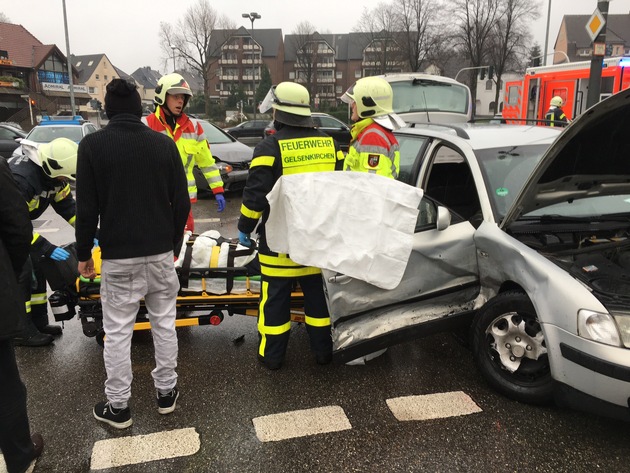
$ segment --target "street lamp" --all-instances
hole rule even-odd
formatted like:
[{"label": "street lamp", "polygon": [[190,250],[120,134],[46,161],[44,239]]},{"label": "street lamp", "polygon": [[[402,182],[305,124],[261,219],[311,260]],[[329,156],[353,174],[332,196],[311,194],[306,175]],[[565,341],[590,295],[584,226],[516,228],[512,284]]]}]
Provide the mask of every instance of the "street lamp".
[{"label": "street lamp", "polygon": [[[256,86],[254,64],[254,59],[253,48],[252,51],[252,66],[253,98],[252,102],[254,111],[254,121],[256,118]],[[252,41],[254,41],[254,21],[257,19],[261,19],[261,15],[256,12],[252,12],[248,13],[243,13],[242,16],[244,18],[248,18],[251,22],[251,31]]]},{"label": "street lamp", "polygon": [[549,27],[550,23],[551,7],[552,0],[548,0],[548,6],[547,19],[545,37],[544,49],[543,54],[544,52],[543,61],[543,65],[547,65],[547,63],[546,59],[548,51],[547,52],[548,47]]},{"label": "street lamp", "polygon": [[175,55],[175,51],[176,47],[172,45],[169,46],[171,47],[173,54],[173,72],[175,72],[176,68]]}]

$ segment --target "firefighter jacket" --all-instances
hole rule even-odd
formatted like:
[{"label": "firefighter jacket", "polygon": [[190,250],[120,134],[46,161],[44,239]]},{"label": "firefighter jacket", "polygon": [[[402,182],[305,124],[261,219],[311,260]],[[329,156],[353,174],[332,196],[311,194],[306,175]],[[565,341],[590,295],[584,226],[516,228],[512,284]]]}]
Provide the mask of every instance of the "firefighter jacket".
[{"label": "firefighter jacket", "polygon": [[[10,164],[11,171],[21,193],[28,205],[30,220],[38,219],[50,205],[62,217],[74,227],[76,216],[76,203],[69,184],[66,180],[59,180],[46,176],[41,167],[34,163],[26,155],[12,160]],[[39,257],[49,257],[56,247],[41,235],[34,231],[32,241],[31,255]]]},{"label": "firefighter jacket", "polygon": [[557,107],[551,107],[547,112],[545,116],[545,120],[548,120],[548,126],[554,127],[555,126],[564,127],[568,125],[568,120],[561,108]]},{"label": "firefighter jacket", "polygon": [[248,234],[254,231],[260,218],[263,218],[258,228],[259,240],[259,257],[262,274],[273,277],[297,277],[320,273],[319,268],[301,266],[292,261],[287,254],[280,254],[272,252],[267,245],[265,227],[269,214],[269,207],[266,197],[278,179],[283,175],[312,172],[343,170],[343,154],[336,143],[332,138],[313,128],[296,127],[284,125],[275,134],[268,137],[258,144],[255,148],[247,182],[244,189],[238,230]]},{"label": "firefighter jacket", "polygon": [[181,157],[187,178],[188,190],[191,202],[197,202],[197,189],[193,172],[195,164],[197,165],[208,182],[213,194],[223,193],[223,184],[220,172],[211,154],[202,126],[195,120],[182,113],[176,120],[176,125],[174,131],[167,123],[163,111],[159,105],[154,113],[142,119],[150,128],[166,135],[173,139],[176,144]]},{"label": "firefighter jacket", "polygon": [[383,127],[369,117],[355,123],[351,130],[351,140],[348,153],[345,158],[345,170],[375,173],[387,177],[398,178],[400,166],[400,157],[399,144],[391,131]]}]

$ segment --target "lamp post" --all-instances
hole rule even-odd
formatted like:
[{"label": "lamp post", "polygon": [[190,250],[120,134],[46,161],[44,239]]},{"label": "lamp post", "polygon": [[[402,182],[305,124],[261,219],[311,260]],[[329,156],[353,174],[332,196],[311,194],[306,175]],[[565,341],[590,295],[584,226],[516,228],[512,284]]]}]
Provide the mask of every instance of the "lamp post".
[{"label": "lamp post", "polygon": [[173,58],[173,72],[177,71],[176,70],[175,53],[176,46],[170,45],[171,50],[172,48]]},{"label": "lamp post", "polygon": [[66,5],[65,0],[62,1],[63,8],[64,25],[65,33],[66,51],[67,59],[67,65],[69,80],[70,100],[71,104],[72,116],[74,116],[77,112],[75,108],[75,100],[73,86],[73,80],[71,58],[68,31],[66,9]]},{"label": "lamp post", "polygon": [[[253,48],[252,50],[252,83],[253,87],[252,90],[253,94],[253,98],[252,102],[254,111],[254,121],[256,118],[256,86],[254,64],[254,59]],[[244,18],[248,18],[251,22],[251,31],[252,41],[254,41],[254,21],[257,19],[261,19],[261,15],[256,12],[252,12],[248,13],[243,13],[242,16]]]},{"label": "lamp post", "polygon": [[547,62],[546,57],[548,56],[547,51],[548,53],[548,41],[550,24],[551,6],[552,0],[548,0],[548,6],[547,19],[545,37],[544,51],[543,61],[543,65],[547,65]]}]

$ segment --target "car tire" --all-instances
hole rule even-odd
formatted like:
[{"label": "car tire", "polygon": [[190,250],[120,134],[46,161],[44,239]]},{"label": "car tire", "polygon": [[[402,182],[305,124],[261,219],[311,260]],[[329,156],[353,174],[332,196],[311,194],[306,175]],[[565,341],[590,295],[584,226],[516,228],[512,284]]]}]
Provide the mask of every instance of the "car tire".
[{"label": "car tire", "polygon": [[553,400],[552,383],[549,361],[544,336],[532,303],[527,295],[519,291],[509,291],[498,295],[486,303],[475,316],[472,328],[472,349],[477,366],[488,383],[499,392],[515,400],[531,404],[548,404]]}]

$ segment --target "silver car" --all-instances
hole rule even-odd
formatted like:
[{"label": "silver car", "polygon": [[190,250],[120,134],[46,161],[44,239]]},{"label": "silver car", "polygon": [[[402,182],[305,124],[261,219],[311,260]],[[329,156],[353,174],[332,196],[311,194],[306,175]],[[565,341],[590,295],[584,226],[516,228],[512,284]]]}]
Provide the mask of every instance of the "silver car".
[{"label": "silver car", "polygon": [[422,125],[397,131],[401,152],[401,180],[424,189],[411,255],[403,280],[396,289],[387,290],[324,270],[332,317],[334,347],[338,360],[347,361],[417,336],[464,327],[468,331],[474,358],[483,377],[500,392],[519,401],[540,404],[555,400],[560,404],[630,421],[630,137],[630,91],[621,92],[594,106],[563,131],[542,127],[466,124],[445,126]]}]

